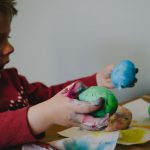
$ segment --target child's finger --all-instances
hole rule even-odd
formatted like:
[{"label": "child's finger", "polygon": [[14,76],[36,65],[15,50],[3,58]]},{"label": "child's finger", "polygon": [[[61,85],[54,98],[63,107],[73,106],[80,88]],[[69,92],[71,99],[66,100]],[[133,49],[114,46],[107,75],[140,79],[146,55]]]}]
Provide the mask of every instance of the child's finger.
[{"label": "child's finger", "polygon": [[109,78],[110,79],[106,79],[105,86],[106,87],[110,89],[112,89],[116,86],[114,86],[111,79]]},{"label": "child's finger", "polygon": [[81,114],[74,114],[72,117],[72,121],[79,124],[81,128],[83,128],[89,130],[99,130],[107,126],[108,124],[109,116],[107,115],[103,118],[95,118],[89,115]]},{"label": "child's finger", "polygon": [[68,93],[73,87],[75,83],[74,81],[73,83],[69,85],[59,92],[59,93],[64,94]]},{"label": "child's finger", "polygon": [[81,92],[87,88],[82,82],[78,81],[75,82],[68,86],[64,89],[61,91],[61,93],[70,98],[76,98],[80,92]]},{"label": "child's finger", "polygon": [[89,113],[95,111],[99,109],[102,109],[104,100],[101,98],[100,98],[95,101],[89,102],[85,101],[81,101],[74,99],[72,102],[75,104],[73,106],[76,113]]},{"label": "child's finger", "polygon": [[91,116],[87,115],[84,115],[84,119],[82,121],[81,127],[89,130],[94,130],[92,131],[96,130],[100,130],[107,126],[108,125],[109,115],[108,114],[103,118],[95,118]]},{"label": "child's finger", "polygon": [[114,69],[115,65],[114,64],[110,64],[110,65],[106,67],[105,72],[104,74],[108,77],[109,77],[112,70]]}]

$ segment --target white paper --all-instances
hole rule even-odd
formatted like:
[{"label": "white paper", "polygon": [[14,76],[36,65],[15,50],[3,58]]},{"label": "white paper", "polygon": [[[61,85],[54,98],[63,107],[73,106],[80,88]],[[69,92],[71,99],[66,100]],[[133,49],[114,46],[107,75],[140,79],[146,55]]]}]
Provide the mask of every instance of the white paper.
[{"label": "white paper", "polygon": [[48,148],[44,148],[38,145],[34,144],[27,144],[22,146],[22,150],[52,150],[54,149],[50,147]]},{"label": "white paper", "polygon": [[89,134],[74,138],[68,138],[56,141],[50,142],[50,143],[52,146],[62,150],[82,150],[80,149],[89,150],[102,150],[100,149],[107,150],[114,150],[115,147],[119,136],[119,132],[117,131],[114,132],[104,133],[97,132],[97,134],[90,132],[90,134]]},{"label": "white paper", "polygon": [[71,127],[73,128],[69,128],[65,130],[58,132],[58,134],[63,136],[66,137],[74,138],[79,137],[90,134],[92,132],[87,130],[81,129],[78,127]]},{"label": "white paper", "polygon": [[124,105],[123,106],[129,109],[132,113],[132,121],[133,119],[132,123],[133,127],[134,125],[138,125],[141,126],[139,125],[148,126],[150,127],[150,117],[148,113],[148,108],[150,104],[150,103],[147,102],[140,98],[141,99],[138,99],[134,101],[128,103]]}]

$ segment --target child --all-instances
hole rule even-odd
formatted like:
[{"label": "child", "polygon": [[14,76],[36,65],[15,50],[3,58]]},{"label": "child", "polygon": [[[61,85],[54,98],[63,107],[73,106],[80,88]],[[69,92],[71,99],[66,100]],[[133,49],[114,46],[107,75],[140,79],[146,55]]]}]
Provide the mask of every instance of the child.
[{"label": "child", "polygon": [[109,88],[114,88],[111,84],[110,74],[113,68],[113,65],[110,65],[105,69],[101,72],[99,72],[90,76],[78,79],[61,84],[53,86],[47,87],[43,84],[39,82],[33,83],[29,83],[25,77],[21,75],[19,75],[17,69],[13,68],[5,69],[4,67],[9,61],[9,55],[14,52],[14,48],[8,41],[10,30],[11,23],[12,19],[17,13],[15,6],[15,0],[0,0],[0,132],[1,130],[0,139],[0,148],[13,147],[13,146],[22,145],[26,143],[31,143],[36,141],[43,137],[43,133],[49,128],[53,125],[74,126],[81,126],[90,129],[96,124],[103,126],[105,123],[105,118],[100,119],[94,118],[90,116],[89,124],[84,122],[84,118],[88,117],[87,113],[97,110],[101,107],[101,99],[94,103],[80,101],[66,97],[65,94],[72,91],[71,90],[74,85],[78,85],[80,89],[82,84],[74,82],[78,80],[84,83],[88,86],[96,85],[103,86]]},{"label": "child", "polygon": [[[15,0],[0,0],[0,123],[0,132],[1,130],[0,139],[0,148],[10,147],[23,144],[28,143],[34,142],[40,139],[43,135],[42,133],[49,128],[54,124],[66,126],[85,126],[83,119],[85,114],[96,110],[101,106],[97,103],[96,105],[85,102],[78,102],[77,100],[68,98],[64,95],[74,84],[70,85],[72,83],[79,80],[86,84],[87,86],[96,85],[96,84],[107,87],[112,88],[111,81],[109,75],[113,67],[112,65],[106,68],[102,73],[98,73],[88,77],[78,79],[54,86],[48,87],[41,83],[29,83],[25,77],[21,75],[19,75],[17,69],[14,68],[4,69],[4,67],[9,61],[9,55],[14,52],[14,48],[8,41],[10,31],[10,27],[13,16],[17,14],[17,11],[15,7]],[[92,117],[94,124],[94,120],[99,121]],[[92,127],[91,123],[88,128]],[[64,87],[69,86],[66,88]]]}]

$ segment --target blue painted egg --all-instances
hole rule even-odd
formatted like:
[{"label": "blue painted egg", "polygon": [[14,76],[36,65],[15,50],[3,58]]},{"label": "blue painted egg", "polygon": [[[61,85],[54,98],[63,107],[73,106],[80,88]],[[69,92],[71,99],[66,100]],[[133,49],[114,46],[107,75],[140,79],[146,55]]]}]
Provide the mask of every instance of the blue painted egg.
[{"label": "blue painted egg", "polygon": [[137,70],[135,67],[134,63],[132,61],[128,60],[124,60],[122,61],[118,64],[116,65],[111,74],[111,79],[114,86],[119,89],[124,88],[130,87],[134,86],[134,84],[136,81],[137,80],[135,76],[136,76]]}]

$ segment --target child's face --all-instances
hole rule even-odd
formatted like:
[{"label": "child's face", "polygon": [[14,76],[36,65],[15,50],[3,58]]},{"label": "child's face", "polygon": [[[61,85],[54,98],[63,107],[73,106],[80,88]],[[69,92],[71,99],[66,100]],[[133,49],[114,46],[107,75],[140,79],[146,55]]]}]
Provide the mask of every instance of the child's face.
[{"label": "child's face", "polygon": [[10,17],[6,16],[8,15],[2,15],[4,14],[0,13],[0,70],[2,70],[6,63],[7,64],[9,61],[9,56],[14,50],[13,46],[10,44],[8,40],[10,31],[10,27],[11,21]]}]

